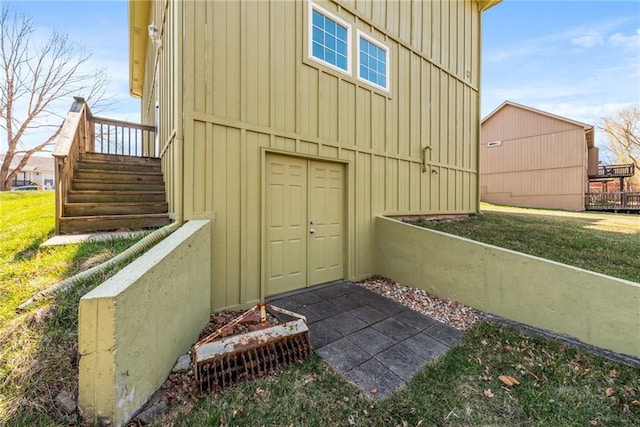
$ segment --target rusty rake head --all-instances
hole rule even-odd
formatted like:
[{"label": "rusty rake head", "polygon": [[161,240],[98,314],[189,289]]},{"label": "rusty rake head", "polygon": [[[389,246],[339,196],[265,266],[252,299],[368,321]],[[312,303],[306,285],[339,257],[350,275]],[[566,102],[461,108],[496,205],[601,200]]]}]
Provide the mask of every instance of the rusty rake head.
[{"label": "rusty rake head", "polygon": [[[310,357],[312,349],[305,317],[277,307],[261,303],[226,325],[219,330],[204,338],[194,345],[192,353],[192,360],[195,378],[201,390],[218,389],[225,388],[239,381],[259,378],[284,368],[298,361],[304,361]],[[260,311],[261,329],[230,336],[221,337],[231,331],[232,327]],[[266,323],[266,310],[282,321],[278,324],[271,326]]]}]

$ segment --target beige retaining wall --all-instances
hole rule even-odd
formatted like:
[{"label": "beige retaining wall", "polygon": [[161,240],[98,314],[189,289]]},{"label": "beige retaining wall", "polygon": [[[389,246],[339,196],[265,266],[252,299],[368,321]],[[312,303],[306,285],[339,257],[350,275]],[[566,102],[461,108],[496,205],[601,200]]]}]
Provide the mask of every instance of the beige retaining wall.
[{"label": "beige retaining wall", "polygon": [[168,376],[178,356],[187,352],[208,320],[210,309],[210,222],[203,220],[195,220],[187,223],[118,273],[81,298],[79,309],[79,406],[86,421],[97,424],[122,425],[147,401]]},{"label": "beige retaining wall", "polygon": [[640,284],[615,278],[436,231],[426,229],[383,217],[377,217],[375,225],[376,259],[377,273],[409,286],[420,288],[441,297],[457,301],[486,312],[530,325],[577,338],[586,343],[640,358]]}]

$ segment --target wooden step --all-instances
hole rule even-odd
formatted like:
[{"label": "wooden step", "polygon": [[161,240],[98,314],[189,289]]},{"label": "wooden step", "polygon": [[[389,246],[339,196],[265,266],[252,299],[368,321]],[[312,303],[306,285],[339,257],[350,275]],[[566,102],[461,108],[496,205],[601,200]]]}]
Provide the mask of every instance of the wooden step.
[{"label": "wooden step", "polygon": [[169,205],[165,202],[137,202],[131,203],[127,203],[66,203],[63,208],[63,216],[68,217],[90,216],[111,215],[129,215],[152,214],[167,213]]},{"label": "wooden step", "polygon": [[163,175],[159,172],[135,171],[112,171],[104,170],[82,169],[74,171],[73,180],[83,180],[87,179],[94,180],[99,180],[103,182],[163,182]]},{"label": "wooden step", "polygon": [[[125,171],[136,172],[136,171],[161,173],[161,164],[159,161],[143,163],[112,162],[97,160],[83,160],[76,163],[76,170],[89,170],[112,171]],[[157,160],[155,159],[147,159],[150,160]]]},{"label": "wooden step", "polygon": [[87,179],[73,179],[71,186],[71,191],[81,190],[104,191],[164,191],[164,183],[160,182],[131,181],[113,182],[106,182],[101,180]]},{"label": "wooden step", "polygon": [[111,163],[130,164],[148,165],[149,164],[161,164],[161,159],[153,157],[143,157],[120,155],[96,153],[81,153],[80,156],[79,161],[94,161]]},{"label": "wooden step", "polygon": [[166,225],[171,222],[168,214],[149,214],[147,215],[126,215],[104,216],[72,217],[61,217],[59,223],[59,229],[61,234],[81,233],[102,231],[127,230],[138,230],[148,228],[154,228]]},{"label": "wooden step", "polygon": [[100,191],[92,190],[71,190],[67,196],[67,203],[94,203],[109,202],[114,203],[125,202],[166,202],[166,196],[164,191],[114,191],[104,190]]},{"label": "wooden step", "polygon": [[64,216],[59,220],[59,230],[61,234],[119,230],[132,230],[157,227],[170,223],[160,159],[156,158],[93,153],[82,153],[77,163],[62,211]]}]

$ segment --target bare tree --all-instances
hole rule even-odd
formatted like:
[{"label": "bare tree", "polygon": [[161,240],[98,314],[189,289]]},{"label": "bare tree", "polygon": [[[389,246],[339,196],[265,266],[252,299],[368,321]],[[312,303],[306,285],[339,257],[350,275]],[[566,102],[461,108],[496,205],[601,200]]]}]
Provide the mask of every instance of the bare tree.
[{"label": "bare tree", "polygon": [[640,171],[640,109],[636,106],[632,106],[618,112],[615,116],[603,118],[601,129],[606,134],[608,141],[608,148],[614,156],[616,162],[623,163],[634,163],[636,170]]},{"label": "bare tree", "polygon": [[[108,102],[105,94],[109,81],[106,67],[86,72],[87,63],[91,56],[83,46],[70,42],[67,35],[55,32],[41,44],[37,42],[36,30],[30,17],[16,12],[11,12],[8,7],[3,7],[0,13],[0,127],[6,134],[7,149],[0,170],[0,190],[8,190],[16,174],[23,168],[34,153],[40,152],[51,146],[59,134],[62,127],[64,110],[60,111],[60,102],[74,95],[82,96],[93,104],[92,109],[100,109],[101,103]],[[32,146],[25,142],[34,133],[42,138]],[[13,168],[9,167],[16,156],[21,156],[21,161]]]}]

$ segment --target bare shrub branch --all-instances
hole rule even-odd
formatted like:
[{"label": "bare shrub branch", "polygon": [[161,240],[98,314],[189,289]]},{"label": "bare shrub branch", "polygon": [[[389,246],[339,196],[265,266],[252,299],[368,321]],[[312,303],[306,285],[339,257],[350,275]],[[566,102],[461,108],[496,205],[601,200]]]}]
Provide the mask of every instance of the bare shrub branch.
[{"label": "bare shrub branch", "polygon": [[[85,71],[91,55],[82,45],[71,42],[66,34],[54,32],[42,43],[38,43],[32,19],[28,16],[17,13],[4,6],[0,11],[0,126],[6,134],[7,149],[0,170],[0,190],[8,190],[15,176],[33,154],[40,152],[52,145],[60,132],[66,111],[61,110],[60,102],[73,96],[82,96],[92,105],[98,106],[108,104],[109,100],[105,95],[109,80],[106,68]],[[25,142],[36,131],[42,141],[26,147]],[[16,167],[12,168],[10,166],[16,154],[23,154],[22,159]]]}]

